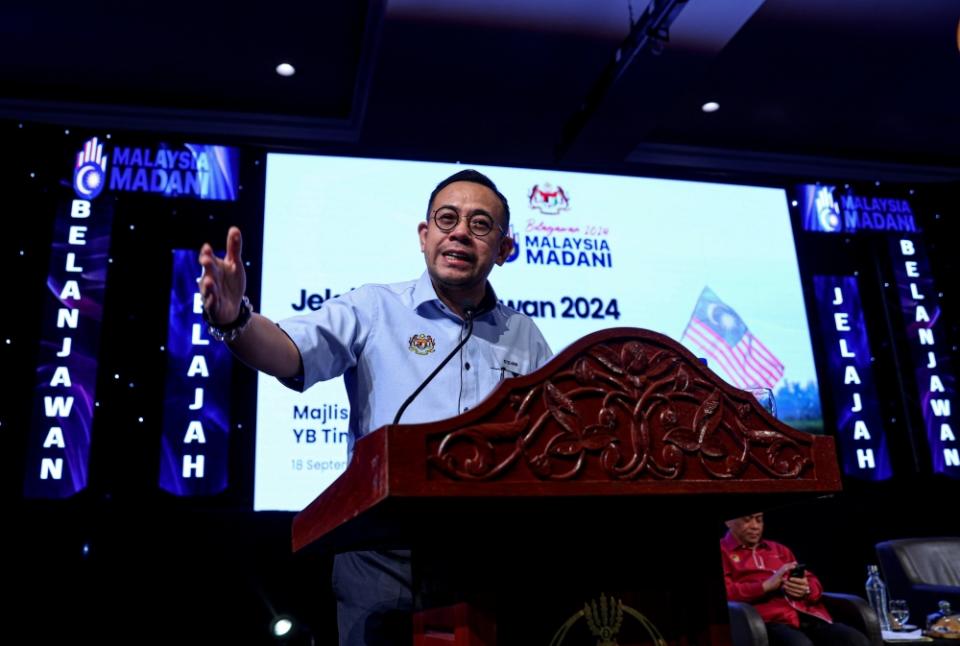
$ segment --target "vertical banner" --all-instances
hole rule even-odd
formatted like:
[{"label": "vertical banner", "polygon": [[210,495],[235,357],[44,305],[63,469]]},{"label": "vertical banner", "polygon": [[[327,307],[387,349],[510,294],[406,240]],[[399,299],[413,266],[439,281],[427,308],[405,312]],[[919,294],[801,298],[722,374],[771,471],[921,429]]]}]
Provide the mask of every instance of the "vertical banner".
[{"label": "vertical banner", "polygon": [[228,486],[229,394],[232,365],[232,355],[224,344],[212,341],[207,334],[202,318],[202,304],[197,285],[200,270],[196,250],[173,250],[172,284],[169,309],[168,352],[160,458],[159,487],[178,496],[209,495],[223,491]]},{"label": "vertical banner", "polygon": [[869,344],[856,279],[852,276],[834,276],[818,275],[813,277],[820,325],[831,383],[831,390],[837,415],[837,437],[843,471],[846,475],[860,479],[877,481],[890,478],[892,473],[885,433],[879,411],[875,382],[871,368]]},{"label": "vertical banner", "polygon": [[943,325],[938,297],[927,256],[921,239],[916,236],[891,238],[889,246],[907,341],[914,370],[917,392],[916,400],[921,406],[927,443],[930,449],[932,472],[956,478],[960,477],[960,445],[957,441],[952,421],[952,401],[955,395],[955,375]]},{"label": "vertical banner", "polygon": [[77,155],[73,185],[75,198],[60,205],[56,216],[41,328],[31,429],[29,434],[23,495],[29,498],[66,498],[84,489],[87,483],[104,294],[113,212],[111,203],[93,202],[102,189],[108,160],[96,138],[91,138]]}]

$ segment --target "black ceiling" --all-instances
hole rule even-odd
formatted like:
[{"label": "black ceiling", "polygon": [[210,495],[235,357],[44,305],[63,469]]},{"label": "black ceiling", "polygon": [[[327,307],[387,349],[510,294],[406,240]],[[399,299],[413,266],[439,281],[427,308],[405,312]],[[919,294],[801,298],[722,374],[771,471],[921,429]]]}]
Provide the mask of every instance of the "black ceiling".
[{"label": "black ceiling", "polygon": [[[610,0],[535,2],[527,0],[385,0],[297,3],[232,3],[168,0],[162,3],[5,3],[0,6],[0,117],[94,127],[223,135],[246,141],[359,154],[529,165],[624,168],[676,166],[761,172],[771,168],[809,174],[829,169],[850,176],[942,179],[960,176],[960,54],[957,41],[960,6],[955,0],[868,1],[864,0]],[[272,69],[284,59],[297,65],[297,75],[281,79]],[[707,100],[719,101],[721,110],[708,115],[699,108]]]}]

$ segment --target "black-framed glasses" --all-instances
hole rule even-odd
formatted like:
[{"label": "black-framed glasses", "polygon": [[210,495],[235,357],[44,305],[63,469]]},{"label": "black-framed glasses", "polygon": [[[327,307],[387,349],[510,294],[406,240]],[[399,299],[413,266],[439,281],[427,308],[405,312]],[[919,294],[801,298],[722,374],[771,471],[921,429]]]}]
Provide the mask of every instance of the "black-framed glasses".
[{"label": "black-framed glasses", "polygon": [[[466,217],[469,230],[476,237],[483,237],[487,235],[496,228],[505,235],[503,228],[489,215],[484,213],[477,213]],[[437,227],[443,232],[449,232],[456,228],[460,222],[461,216],[459,212],[455,209],[450,207],[440,207],[433,213],[433,219]]]}]

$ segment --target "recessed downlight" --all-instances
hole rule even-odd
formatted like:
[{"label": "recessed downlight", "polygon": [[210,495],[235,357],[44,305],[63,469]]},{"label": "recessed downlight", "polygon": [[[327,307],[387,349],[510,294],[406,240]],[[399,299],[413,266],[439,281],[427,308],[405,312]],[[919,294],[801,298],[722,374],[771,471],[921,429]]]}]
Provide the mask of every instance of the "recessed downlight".
[{"label": "recessed downlight", "polygon": [[287,62],[283,62],[278,65],[275,69],[276,73],[281,76],[286,77],[290,77],[294,75],[296,71],[293,65]]},{"label": "recessed downlight", "polygon": [[712,113],[718,111],[720,107],[719,103],[713,101],[704,103],[701,107],[701,110],[706,113]]}]

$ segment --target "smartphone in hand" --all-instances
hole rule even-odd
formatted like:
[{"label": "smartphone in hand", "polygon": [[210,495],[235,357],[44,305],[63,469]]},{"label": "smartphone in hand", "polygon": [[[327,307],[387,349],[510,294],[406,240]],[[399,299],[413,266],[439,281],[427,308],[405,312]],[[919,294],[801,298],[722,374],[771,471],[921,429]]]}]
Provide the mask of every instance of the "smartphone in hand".
[{"label": "smartphone in hand", "polygon": [[806,565],[802,563],[798,563],[790,572],[789,575],[790,578],[801,578],[805,577],[806,573]]}]

